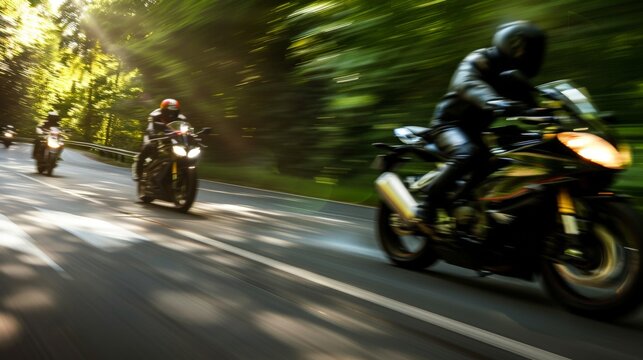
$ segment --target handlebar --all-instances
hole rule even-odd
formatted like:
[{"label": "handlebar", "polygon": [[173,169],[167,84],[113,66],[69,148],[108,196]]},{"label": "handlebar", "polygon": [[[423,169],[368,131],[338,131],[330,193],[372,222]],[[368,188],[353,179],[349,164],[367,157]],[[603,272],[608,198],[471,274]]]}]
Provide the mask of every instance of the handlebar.
[{"label": "handlebar", "polygon": [[535,125],[542,124],[553,123],[557,124],[560,123],[559,118],[554,116],[517,116],[513,117],[509,117],[505,119],[508,121],[519,121],[526,124],[531,124]]}]

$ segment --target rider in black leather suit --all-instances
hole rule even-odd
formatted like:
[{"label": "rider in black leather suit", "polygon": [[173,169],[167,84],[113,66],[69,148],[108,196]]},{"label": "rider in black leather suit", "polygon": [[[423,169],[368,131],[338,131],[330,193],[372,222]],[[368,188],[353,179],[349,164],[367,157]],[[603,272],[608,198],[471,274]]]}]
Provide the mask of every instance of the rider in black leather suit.
[{"label": "rider in black leather suit", "polygon": [[148,119],[148,125],[145,131],[143,144],[140,153],[136,156],[132,174],[133,180],[138,181],[141,176],[146,158],[155,158],[156,154],[157,144],[152,141],[154,138],[162,137],[167,129],[167,124],[178,120],[185,121],[186,117],[180,113],[180,105],[178,101],[174,99],[164,99],[161,103],[159,108],[150,113]]},{"label": "rider in black leather suit", "polygon": [[[59,127],[60,120],[61,120],[60,116],[57,111],[51,111],[47,113],[47,117],[42,124],[37,125],[37,128],[40,128],[42,130],[50,130],[51,127]],[[33,141],[34,146],[33,147],[31,159],[36,159],[39,155],[42,150],[42,146],[41,142],[42,140],[40,135],[37,135]]]},{"label": "rider in black leather suit", "polygon": [[482,141],[481,134],[497,115],[511,116],[536,106],[530,94],[517,88],[501,74],[510,70],[518,70],[528,78],[537,75],[543,62],[546,42],[545,34],[537,27],[529,22],[519,21],[500,26],[493,38],[493,47],[476,50],[470,54],[460,63],[451,80],[448,92],[437,106],[431,125],[434,140],[439,149],[450,157],[445,168],[437,178],[422,190],[427,194],[427,199],[420,207],[419,216],[429,222],[435,220],[435,210],[446,205],[446,194],[453,189],[455,182],[467,174],[472,174],[472,179],[481,173],[488,157],[488,150]]}]

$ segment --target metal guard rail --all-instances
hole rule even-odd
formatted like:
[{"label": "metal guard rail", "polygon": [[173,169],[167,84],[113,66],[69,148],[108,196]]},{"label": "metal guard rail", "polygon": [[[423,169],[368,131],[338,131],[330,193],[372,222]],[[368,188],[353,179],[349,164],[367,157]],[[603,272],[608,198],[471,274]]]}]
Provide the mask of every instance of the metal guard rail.
[{"label": "metal guard rail", "polygon": [[138,152],[115,148],[110,147],[91,143],[75,141],[65,140],[65,143],[70,145],[89,148],[91,150],[95,151],[101,156],[112,158],[122,162],[131,161],[133,160],[134,156],[138,154]]},{"label": "metal guard rail", "polygon": [[[82,142],[69,140],[64,140],[65,144],[80,147],[84,147],[96,152],[101,156],[111,158],[123,162],[133,161],[134,156],[138,154],[138,152],[115,148],[110,147],[86,142]],[[34,139],[30,138],[20,137],[16,137],[15,141],[21,142],[32,143]]]}]

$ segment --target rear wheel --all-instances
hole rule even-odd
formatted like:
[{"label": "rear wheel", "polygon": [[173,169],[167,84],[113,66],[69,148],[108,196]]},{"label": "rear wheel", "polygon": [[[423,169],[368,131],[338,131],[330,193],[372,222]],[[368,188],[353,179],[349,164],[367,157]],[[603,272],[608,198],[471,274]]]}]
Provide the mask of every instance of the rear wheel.
[{"label": "rear wheel", "polygon": [[428,235],[418,233],[417,229],[405,227],[405,225],[398,215],[392,211],[388,206],[382,203],[379,207],[377,223],[378,237],[380,245],[383,250],[391,261],[396,265],[404,268],[418,270],[428,267],[434,264],[438,258],[431,245]]},{"label": "rear wheel", "polygon": [[595,208],[585,233],[581,235],[584,257],[583,261],[579,262],[545,260],[543,265],[543,281],[549,292],[569,310],[584,316],[602,319],[615,318],[631,312],[643,301],[643,270],[641,259],[643,227],[636,211],[626,204],[614,202],[600,203],[600,212]]},{"label": "rear wheel", "polygon": [[192,169],[183,172],[174,180],[172,185],[174,193],[174,203],[178,210],[182,212],[187,212],[190,208],[195,200],[198,184],[196,169]]}]

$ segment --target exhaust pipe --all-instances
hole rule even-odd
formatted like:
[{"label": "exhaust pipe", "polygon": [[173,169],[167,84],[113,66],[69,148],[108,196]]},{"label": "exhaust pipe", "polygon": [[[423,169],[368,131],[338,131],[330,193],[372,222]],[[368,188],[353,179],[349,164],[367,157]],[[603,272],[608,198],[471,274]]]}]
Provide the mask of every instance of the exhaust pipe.
[{"label": "exhaust pipe", "polygon": [[405,220],[411,223],[416,217],[418,207],[418,203],[412,196],[399,177],[395,173],[389,172],[384,172],[376,179],[375,184],[376,189],[380,197],[385,203]]}]

